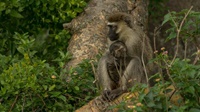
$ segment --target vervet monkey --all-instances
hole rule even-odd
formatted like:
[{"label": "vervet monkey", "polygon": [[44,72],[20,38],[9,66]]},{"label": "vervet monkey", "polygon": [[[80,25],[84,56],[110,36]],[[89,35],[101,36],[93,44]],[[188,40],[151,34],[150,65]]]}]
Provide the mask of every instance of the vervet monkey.
[{"label": "vervet monkey", "polygon": [[127,14],[123,13],[117,13],[112,15],[108,18],[108,22],[107,25],[109,28],[108,36],[109,40],[109,49],[101,58],[98,65],[98,77],[101,87],[102,85],[103,92],[102,97],[107,101],[111,101],[128,90],[128,88],[132,87],[134,84],[139,83],[146,83],[148,82],[148,78],[145,74],[151,75],[150,72],[152,68],[152,64],[148,64],[148,60],[152,59],[153,52],[148,38],[141,28],[134,25],[131,16]]}]

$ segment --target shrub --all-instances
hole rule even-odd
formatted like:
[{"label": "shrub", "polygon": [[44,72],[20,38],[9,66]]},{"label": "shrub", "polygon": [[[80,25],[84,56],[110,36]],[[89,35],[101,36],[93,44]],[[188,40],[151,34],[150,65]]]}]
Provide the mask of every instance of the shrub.
[{"label": "shrub", "polygon": [[59,51],[59,55],[54,61],[60,66],[56,67],[51,65],[44,60],[39,59],[35,54],[37,51],[31,49],[35,43],[35,39],[28,39],[29,35],[27,33],[22,35],[15,33],[14,38],[13,38],[16,45],[16,49],[18,50],[19,54],[14,56],[13,58],[4,56],[6,55],[1,55],[1,60],[0,65],[2,65],[1,69],[0,80],[0,110],[3,111],[73,111],[87,102],[95,96],[96,92],[95,86],[93,83],[94,78],[92,69],[90,61],[86,60],[77,67],[78,68],[71,69],[69,73],[71,80],[67,82],[60,79],[60,74],[67,73],[63,66],[66,61],[70,59],[70,54]]}]

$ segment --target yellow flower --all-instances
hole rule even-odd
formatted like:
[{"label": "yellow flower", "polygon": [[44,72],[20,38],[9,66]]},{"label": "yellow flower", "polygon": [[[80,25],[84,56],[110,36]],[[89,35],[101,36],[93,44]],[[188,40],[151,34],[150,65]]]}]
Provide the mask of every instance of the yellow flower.
[{"label": "yellow flower", "polygon": [[131,109],[133,109],[137,107],[133,105],[132,105],[128,105],[127,107]]},{"label": "yellow flower", "polygon": [[157,54],[158,53],[157,49],[155,52],[154,50],[154,54]]},{"label": "yellow flower", "polygon": [[56,79],[56,76],[54,75],[51,76],[52,79]]},{"label": "yellow flower", "polygon": [[158,78],[154,80],[157,82],[160,81],[160,78]]},{"label": "yellow flower", "polygon": [[142,106],[144,105],[141,103],[137,103],[136,106],[139,106],[137,107]]},{"label": "yellow flower", "polygon": [[161,50],[165,50],[165,47],[162,47]]}]

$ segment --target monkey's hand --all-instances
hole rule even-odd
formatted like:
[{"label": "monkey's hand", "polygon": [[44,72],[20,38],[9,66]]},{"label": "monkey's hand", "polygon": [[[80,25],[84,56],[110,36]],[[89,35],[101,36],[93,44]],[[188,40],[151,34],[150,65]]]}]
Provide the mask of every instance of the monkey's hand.
[{"label": "monkey's hand", "polygon": [[111,91],[113,90],[104,90],[102,96],[103,100],[106,101],[110,102],[111,101],[115,99],[116,98],[115,94],[114,96],[112,95],[111,97]]},{"label": "monkey's hand", "polygon": [[123,89],[118,88],[114,90],[104,90],[102,96],[102,97],[104,101],[108,101],[108,102],[112,101],[125,92],[126,91],[121,90]]}]

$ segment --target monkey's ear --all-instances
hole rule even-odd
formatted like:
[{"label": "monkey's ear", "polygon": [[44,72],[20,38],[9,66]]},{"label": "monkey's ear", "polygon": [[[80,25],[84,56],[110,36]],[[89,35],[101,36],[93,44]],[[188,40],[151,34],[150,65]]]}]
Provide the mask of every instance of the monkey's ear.
[{"label": "monkey's ear", "polygon": [[133,28],[132,23],[132,18],[131,17],[127,15],[128,16],[124,16],[124,20],[129,27],[132,28]]}]

